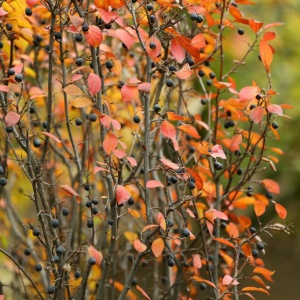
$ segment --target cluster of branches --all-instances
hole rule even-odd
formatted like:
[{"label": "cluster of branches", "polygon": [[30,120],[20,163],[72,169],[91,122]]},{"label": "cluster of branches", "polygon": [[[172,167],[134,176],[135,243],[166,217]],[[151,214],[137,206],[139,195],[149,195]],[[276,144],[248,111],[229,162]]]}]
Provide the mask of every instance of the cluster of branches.
[{"label": "cluster of branches", "polygon": [[[270,70],[274,49],[268,44],[276,35],[265,31],[276,24],[263,27],[262,23],[244,17],[236,3],[230,0],[216,1],[149,1],[93,1],[24,0],[1,3],[1,74],[0,97],[2,124],[0,183],[4,212],[0,215],[5,238],[0,251],[13,264],[6,264],[22,284],[8,283],[11,289],[4,286],[1,292],[31,299],[72,299],[137,299],[141,294],[148,299],[197,299],[206,293],[208,299],[238,299],[242,293],[251,296],[252,291],[269,293],[264,279],[271,282],[272,272],[265,268],[259,253],[265,253],[262,234],[275,230],[290,232],[290,227],[284,223],[286,209],[272,198],[280,192],[279,184],[270,179],[262,179],[261,171],[270,166],[274,171],[277,158],[267,151],[282,154],[279,148],[267,148],[268,138],[278,138],[276,117],[283,116],[282,106],[273,103],[272,97],[277,93],[271,87]],[[246,73],[245,59],[258,50],[260,55],[258,66],[266,70],[267,86],[261,88],[256,82],[237,91],[234,77],[239,68]],[[227,61],[231,47],[225,48],[224,38],[245,34],[243,29],[236,29],[237,22],[243,24],[249,31],[246,53],[237,61]],[[276,209],[282,223],[262,222],[261,217],[268,206]],[[241,209],[254,207],[257,227]],[[249,1],[236,1],[244,5]]]}]

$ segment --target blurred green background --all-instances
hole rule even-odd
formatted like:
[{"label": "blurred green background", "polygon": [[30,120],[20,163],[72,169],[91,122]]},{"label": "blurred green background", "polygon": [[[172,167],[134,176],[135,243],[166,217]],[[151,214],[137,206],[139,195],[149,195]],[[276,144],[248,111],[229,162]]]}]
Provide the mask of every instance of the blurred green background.
[{"label": "blurred green background", "polygon": [[[300,203],[299,199],[300,189],[300,140],[298,136],[300,129],[300,105],[298,104],[300,92],[300,33],[300,1],[288,0],[283,1],[277,0],[254,1],[256,6],[238,5],[239,9],[245,13],[246,18],[252,18],[265,23],[283,22],[285,26],[275,27],[270,30],[276,32],[276,39],[270,42],[274,47],[276,51],[273,62],[271,66],[273,89],[280,94],[274,98],[277,104],[289,103],[295,108],[283,111],[293,119],[276,118],[280,126],[279,131],[281,140],[275,142],[276,147],[280,147],[284,152],[284,156],[280,156],[280,161],[277,167],[277,172],[270,172],[268,176],[279,182],[282,190],[281,194],[274,199],[289,209],[286,223],[294,223],[293,234],[277,233],[271,238],[265,235],[267,243],[266,254],[263,258],[268,269],[276,271],[273,277],[275,282],[270,284],[270,296],[260,294],[256,294],[256,299],[265,299],[280,300],[284,299],[295,300],[300,299],[300,286],[299,282],[300,276],[300,256],[299,252],[300,244]],[[233,76],[241,86],[251,84],[251,80],[256,80],[262,85],[261,78],[265,78],[265,73],[257,68],[258,51],[250,55],[247,61],[247,73],[243,72],[242,77]],[[251,34],[250,29],[242,26],[245,30],[245,35]]]}]

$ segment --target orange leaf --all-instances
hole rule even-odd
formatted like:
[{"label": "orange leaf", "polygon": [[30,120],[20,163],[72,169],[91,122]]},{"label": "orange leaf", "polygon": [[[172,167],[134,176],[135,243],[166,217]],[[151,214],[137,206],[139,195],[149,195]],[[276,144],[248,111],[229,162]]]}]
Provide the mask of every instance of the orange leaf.
[{"label": "orange leaf", "polygon": [[273,53],[271,48],[269,44],[263,39],[260,40],[259,48],[261,60],[263,63],[267,71],[270,72],[270,66],[272,62],[273,58]]},{"label": "orange leaf", "polygon": [[62,90],[67,94],[70,95],[82,95],[83,93],[83,91],[76,85],[72,84],[67,86]]},{"label": "orange leaf", "polygon": [[194,276],[190,278],[193,279],[198,282],[203,282],[213,287],[214,288],[216,288],[215,284],[210,281],[203,279],[197,276]]},{"label": "orange leaf", "polygon": [[103,259],[103,255],[98,251],[91,245],[90,245],[88,249],[89,257],[94,257],[96,260],[97,265],[100,266]]},{"label": "orange leaf", "polygon": [[190,45],[195,48],[199,50],[202,48],[204,48],[206,45],[205,39],[203,34],[197,34],[192,40]]},{"label": "orange leaf", "polygon": [[191,136],[197,139],[201,138],[200,137],[200,136],[197,131],[192,125],[188,124],[183,124],[178,127],[178,128],[186,133]]},{"label": "orange leaf", "polygon": [[164,240],[162,238],[158,238],[152,242],[152,246],[151,247],[152,251],[156,258],[157,257],[161,256],[161,255],[164,249]]},{"label": "orange leaf", "polygon": [[239,236],[239,231],[236,225],[232,222],[230,222],[226,228],[226,232],[228,233],[231,238],[238,238]]},{"label": "orange leaf", "polygon": [[158,55],[160,54],[161,50],[161,45],[160,40],[153,36],[152,36],[147,40],[146,45],[146,50],[148,54],[153,61],[155,61]]},{"label": "orange leaf", "polygon": [[160,211],[157,216],[157,221],[162,229],[165,231],[166,229],[166,222],[164,217],[162,213]]},{"label": "orange leaf", "polygon": [[274,194],[279,194],[280,192],[280,187],[278,183],[271,179],[264,179],[261,181],[267,191]]},{"label": "orange leaf", "polygon": [[122,100],[125,102],[133,101],[137,101],[139,98],[139,91],[137,86],[133,86],[126,84],[121,89]]},{"label": "orange leaf", "polygon": [[241,144],[242,140],[242,134],[237,134],[233,136],[231,140],[230,149],[230,150],[234,152],[235,150],[239,150],[239,145]]},{"label": "orange leaf", "polygon": [[164,187],[164,186],[160,181],[154,180],[149,180],[146,184],[146,188],[153,188],[160,187]]},{"label": "orange leaf", "polygon": [[261,267],[256,267],[253,271],[253,273],[258,273],[262,275],[265,279],[271,282],[273,282],[272,278],[271,277],[275,272],[276,271],[271,271],[265,268]]},{"label": "orange leaf", "polygon": [[161,131],[164,136],[173,140],[175,140],[176,136],[176,130],[174,126],[169,122],[165,120],[161,123]]},{"label": "orange leaf", "polygon": [[118,143],[118,141],[116,137],[112,132],[108,132],[103,142],[103,147],[107,154],[109,154],[117,147]]},{"label": "orange leaf", "polygon": [[221,238],[214,238],[214,240],[218,242],[233,248],[235,249],[235,247],[232,243],[225,239]]},{"label": "orange leaf", "polygon": [[257,217],[258,215],[258,217],[264,214],[266,209],[266,207],[265,203],[259,200],[257,200],[254,205],[254,210]]},{"label": "orange leaf", "polygon": [[20,115],[14,112],[8,112],[5,117],[4,119],[6,127],[10,127],[15,125],[19,122],[20,118]]},{"label": "orange leaf", "polygon": [[103,40],[102,32],[101,31],[98,27],[94,25],[90,25],[88,31],[83,33],[88,44],[93,47],[99,47],[101,43]]},{"label": "orange leaf", "polygon": [[125,187],[121,185],[117,185],[116,190],[116,200],[119,206],[120,205],[124,203],[130,199],[131,195],[126,189]]},{"label": "orange leaf", "polygon": [[136,210],[135,210],[128,208],[128,213],[132,215],[133,217],[138,218],[140,217],[140,213]]},{"label": "orange leaf", "polygon": [[147,230],[153,228],[159,227],[159,225],[153,224],[149,225],[148,225],[143,228],[142,233]]},{"label": "orange leaf", "polygon": [[245,292],[252,291],[250,292],[255,291],[262,292],[268,295],[269,295],[269,292],[266,290],[262,288],[252,287],[246,287],[242,289],[241,292]]},{"label": "orange leaf", "polygon": [[86,97],[79,97],[75,99],[70,102],[71,105],[77,108],[84,108],[82,107],[92,106],[93,104],[92,100],[90,98]]},{"label": "orange leaf", "polygon": [[193,73],[193,72],[190,68],[189,64],[187,63],[178,71],[174,72],[176,76],[180,79],[184,80],[190,77]]},{"label": "orange leaf", "polygon": [[71,187],[68,185],[60,185],[61,188],[70,195],[74,196],[79,199],[80,199],[80,197],[78,193]]},{"label": "orange leaf", "polygon": [[167,112],[168,119],[171,121],[176,121],[178,120],[183,121],[184,119],[184,117],[176,114],[177,113],[171,112]]},{"label": "orange leaf", "polygon": [[281,219],[285,219],[287,215],[287,211],[281,204],[277,203],[275,203],[275,209],[278,215]]},{"label": "orange leaf", "polygon": [[150,300],[151,300],[151,299],[142,288],[138,285],[136,285],[136,287],[143,295],[145,297]]},{"label": "orange leaf", "polygon": [[43,134],[49,137],[50,138],[54,139],[56,142],[60,143],[63,141],[59,140],[59,138],[52,134],[47,132],[40,132]]},{"label": "orange leaf", "polygon": [[134,247],[137,252],[142,252],[146,251],[147,247],[146,245],[142,243],[139,239],[136,239],[133,244]]},{"label": "orange leaf", "polygon": [[96,95],[101,89],[101,84],[102,86],[101,80],[99,76],[93,73],[90,73],[88,77],[88,91],[89,91],[91,95]]},{"label": "orange leaf", "polygon": [[250,20],[249,21],[249,25],[252,30],[256,33],[260,30],[263,25],[263,23],[252,19]]}]

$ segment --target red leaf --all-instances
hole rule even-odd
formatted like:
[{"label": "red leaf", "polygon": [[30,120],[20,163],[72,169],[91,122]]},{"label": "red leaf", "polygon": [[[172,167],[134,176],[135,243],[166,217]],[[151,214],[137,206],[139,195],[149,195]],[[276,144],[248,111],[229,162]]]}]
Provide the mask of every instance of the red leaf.
[{"label": "red leaf", "polygon": [[[156,37],[152,36],[147,40],[146,45],[146,50],[148,54],[153,61],[155,61],[158,55],[160,54],[161,50],[161,45],[160,41]],[[150,43],[151,45],[155,45],[155,49],[151,49],[150,47]]]},{"label": "red leaf", "polygon": [[147,247],[146,245],[142,243],[139,239],[138,239],[134,241],[133,245],[134,247],[137,252],[142,252],[146,251]]},{"label": "red leaf", "polygon": [[164,185],[160,182],[156,180],[149,180],[146,184],[146,188],[153,188],[160,187],[164,187]]},{"label": "red leaf", "polygon": [[255,107],[255,108],[251,110],[250,115],[250,119],[256,124],[261,123],[265,114],[265,109],[263,107],[259,106]]},{"label": "red leaf", "polygon": [[192,40],[190,45],[195,48],[199,50],[202,48],[206,47],[206,44],[205,39],[203,34],[197,34]]},{"label": "red leaf", "polygon": [[279,194],[280,192],[280,187],[278,183],[271,179],[264,179],[261,181],[267,191],[274,194]]},{"label": "red leaf", "polygon": [[85,38],[89,45],[93,47],[99,47],[101,43],[103,40],[102,32],[101,31],[98,27],[94,25],[90,25],[88,31],[84,33]]},{"label": "red leaf", "polygon": [[285,219],[287,215],[287,211],[281,204],[277,203],[275,203],[275,209],[278,215],[281,219]]},{"label": "red leaf", "polygon": [[193,72],[190,68],[189,64],[187,63],[178,71],[174,72],[176,76],[180,79],[184,80],[190,77],[193,73]]},{"label": "red leaf", "polygon": [[49,137],[50,138],[55,140],[56,142],[61,143],[62,142],[59,138],[52,134],[47,132],[40,132],[43,134]]},{"label": "red leaf", "polygon": [[88,249],[89,258],[90,257],[92,257],[96,259],[96,262],[99,267],[100,267],[101,263],[103,259],[103,255],[98,251],[91,245],[90,245]]},{"label": "red leaf", "polygon": [[283,111],[282,107],[276,104],[271,104],[273,105],[269,105],[267,108],[268,112],[271,113],[275,114],[276,115],[281,116],[283,115]]},{"label": "red leaf", "polygon": [[225,275],[223,278],[222,283],[224,285],[236,285],[240,283],[235,279],[229,275]]},{"label": "red leaf", "polygon": [[80,26],[84,23],[84,18],[83,18],[76,16],[72,16],[71,14],[70,18],[71,22],[76,28]]},{"label": "red leaf", "polygon": [[263,37],[264,40],[267,41],[275,39],[276,35],[274,32],[266,32]]},{"label": "red leaf", "polygon": [[88,77],[88,91],[89,91],[91,95],[95,95],[101,90],[101,86],[102,86],[101,80],[99,76],[93,73],[90,73]]},{"label": "red leaf", "polygon": [[130,199],[131,195],[126,189],[124,186],[118,185],[117,184],[116,191],[116,200],[118,204],[119,205],[120,205],[124,203]]},{"label": "red leaf", "polygon": [[118,143],[118,141],[115,135],[111,132],[108,132],[103,142],[103,147],[107,154],[109,154],[117,147]]},{"label": "red leaf", "polygon": [[180,167],[176,164],[167,159],[162,158],[162,159],[159,160],[163,163],[163,164],[169,168],[174,170],[178,170],[179,168]]},{"label": "red leaf", "polygon": [[235,247],[232,243],[225,239],[221,238],[214,238],[214,240],[220,243],[228,246],[235,249]]},{"label": "red leaf", "polygon": [[178,128],[186,133],[191,136],[197,139],[201,138],[200,137],[200,136],[197,131],[192,125],[187,124],[183,124],[178,127]]},{"label": "red leaf", "polygon": [[139,285],[136,285],[136,287],[143,295],[145,297],[150,300],[151,300],[151,299]]},{"label": "red leaf", "polygon": [[266,206],[264,202],[263,201],[257,200],[254,205],[254,210],[257,217],[258,215],[258,217],[264,214],[266,209]]},{"label": "red leaf", "polygon": [[199,254],[193,254],[193,266],[198,269],[199,269],[203,266],[202,265],[201,259]]},{"label": "red leaf", "polygon": [[173,38],[171,42],[171,52],[175,59],[180,63],[182,63],[184,61],[186,52],[185,48],[182,46],[180,41],[177,40],[180,38]]},{"label": "red leaf", "polygon": [[267,71],[270,72],[270,66],[272,62],[273,58],[273,54],[271,46],[263,39],[260,40],[259,48],[261,60],[263,63]]},{"label": "red leaf", "polygon": [[78,193],[71,187],[68,185],[60,185],[61,188],[66,192],[71,195],[76,197],[76,198],[80,199],[80,197]]},{"label": "red leaf", "polygon": [[222,146],[221,146],[217,144],[218,145],[215,145],[212,149],[211,156],[215,158],[220,157],[218,158],[226,159],[226,156],[222,148]]},{"label": "red leaf", "polygon": [[242,88],[239,94],[240,100],[241,101],[249,101],[256,97],[256,96],[258,92],[258,87],[256,86],[248,86],[243,88]]},{"label": "red leaf", "polygon": [[137,86],[133,86],[126,84],[121,89],[121,94],[123,102],[136,101],[139,99],[139,91]]},{"label": "red leaf", "polygon": [[175,140],[176,136],[176,130],[174,126],[169,122],[165,120],[161,123],[161,131],[164,136],[173,140]]},{"label": "red leaf", "polygon": [[128,48],[126,49],[130,49],[133,46],[134,42],[134,40],[132,36],[126,31],[122,29],[116,29],[115,32],[116,35],[122,42]]},{"label": "red leaf", "polygon": [[142,92],[149,94],[151,90],[151,83],[145,82],[141,83],[138,85],[138,87],[139,91]]},{"label": "red leaf", "polygon": [[10,127],[15,125],[19,122],[20,118],[20,115],[14,112],[8,112],[4,119],[6,127]]},{"label": "red leaf", "polygon": [[152,242],[152,246],[151,247],[152,251],[156,258],[157,257],[161,256],[161,255],[164,249],[164,240],[162,238],[158,238]]}]

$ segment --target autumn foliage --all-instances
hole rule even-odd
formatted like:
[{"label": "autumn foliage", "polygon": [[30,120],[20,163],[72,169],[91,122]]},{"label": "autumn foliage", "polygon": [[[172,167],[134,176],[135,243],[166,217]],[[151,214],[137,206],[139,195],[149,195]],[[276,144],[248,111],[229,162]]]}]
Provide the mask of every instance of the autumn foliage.
[{"label": "autumn foliage", "polygon": [[[272,43],[278,23],[266,24],[244,14],[253,1],[243,0],[174,0],[145,1],[141,0],[7,0],[0,3],[0,47],[1,159],[0,174],[1,207],[0,216],[2,235],[0,242],[1,263],[5,265],[10,276],[2,280],[0,299],[101,299],[239,299],[242,295],[254,300],[259,293],[270,294],[274,266],[266,266],[263,259],[268,250],[263,237],[272,231],[290,232],[290,225],[285,223],[287,212],[279,197],[280,185],[264,173],[267,168],[274,172],[281,152],[277,118],[287,118],[288,104],[280,104],[278,94],[271,81],[271,66],[275,52]],[[247,70],[247,58],[250,54],[257,56],[257,68],[265,70],[265,78],[258,78],[253,73],[253,81],[242,86],[241,78]],[[16,277],[22,284],[15,285]]]}]

